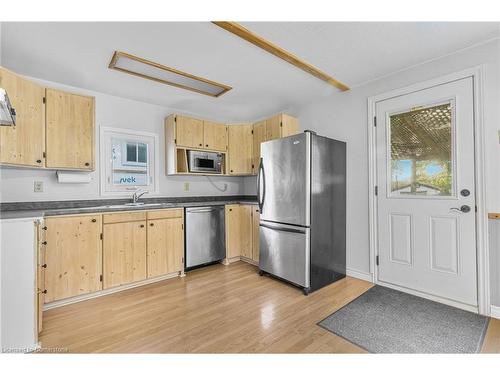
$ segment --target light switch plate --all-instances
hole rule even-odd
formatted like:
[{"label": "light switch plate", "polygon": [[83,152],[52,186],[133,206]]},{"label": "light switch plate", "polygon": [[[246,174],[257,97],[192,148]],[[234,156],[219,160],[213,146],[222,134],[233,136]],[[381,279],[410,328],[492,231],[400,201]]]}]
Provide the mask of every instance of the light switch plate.
[{"label": "light switch plate", "polygon": [[34,192],[41,193],[39,192],[43,192],[43,181],[34,181]]},{"label": "light switch plate", "polygon": [[186,182],[184,184],[184,191],[189,191],[189,184],[190,183]]}]

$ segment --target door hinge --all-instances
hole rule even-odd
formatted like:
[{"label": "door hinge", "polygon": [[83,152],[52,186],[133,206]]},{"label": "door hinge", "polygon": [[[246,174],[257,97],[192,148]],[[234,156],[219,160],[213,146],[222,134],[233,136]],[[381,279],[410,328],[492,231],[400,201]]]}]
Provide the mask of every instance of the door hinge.
[{"label": "door hinge", "polygon": [[375,259],[375,262],[378,267],[379,265],[379,256],[377,255]]},{"label": "door hinge", "polygon": [[103,276],[101,273],[100,278],[100,282],[104,281],[103,280]]},{"label": "door hinge", "polygon": [[44,104],[46,104],[46,97],[43,97],[42,102]]},{"label": "door hinge", "polygon": [[177,122],[177,116],[174,116],[174,122]]},{"label": "door hinge", "polygon": [[377,197],[378,195],[378,186],[375,186],[374,188],[374,192]]},{"label": "door hinge", "polygon": [[182,257],[181,262],[183,265],[184,263],[184,257]]},{"label": "door hinge", "polygon": [[100,233],[100,239],[103,240],[103,233]]},{"label": "door hinge", "polygon": [[178,140],[174,139],[174,143],[177,144],[177,141]]},{"label": "door hinge", "polygon": [[478,212],[478,209],[476,204],[475,208],[475,212]]},{"label": "door hinge", "polygon": [[252,136],[254,134],[254,130],[252,130],[251,132]]},{"label": "door hinge", "polygon": [[184,230],[184,224],[181,224],[181,229]]},{"label": "door hinge", "polygon": [[255,167],[253,163],[252,165],[252,169],[256,168]]},{"label": "door hinge", "polygon": [[374,117],[374,125],[376,128],[377,124],[377,119],[375,115]]},{"label": "door hinge", "polygon": [[46,154],[45,150],[42,154],[42,157],[45,158],[46,158]]},{"label": "door hinge", "polygon": [[284,126],[283,125],[282,121],[280,121],[280,127]]}]

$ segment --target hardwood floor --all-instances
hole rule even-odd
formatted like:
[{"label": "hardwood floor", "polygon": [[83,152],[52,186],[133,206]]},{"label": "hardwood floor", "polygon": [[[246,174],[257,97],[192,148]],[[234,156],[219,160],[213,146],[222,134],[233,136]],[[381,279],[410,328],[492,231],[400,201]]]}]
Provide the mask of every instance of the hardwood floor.
[{"label": "hardwood floor", "polygon": [[[100,352],[117,353],[357,353],[364,352],[361,348],[317,326],[318,322],[369,289],[373,284],[364,281],[348,277],[305,297],[299,289],[267,277],[259,277],[255,267],[242,262],[237,262],[227,266],[217,265],[189,272],[185,278],[177,278],[50,310],[44,313],[44,329],[40,338],[43,348],[65,348],[74,353]],[[500,352],[500,321],[492,319],[483,348],[484,352]]]}]

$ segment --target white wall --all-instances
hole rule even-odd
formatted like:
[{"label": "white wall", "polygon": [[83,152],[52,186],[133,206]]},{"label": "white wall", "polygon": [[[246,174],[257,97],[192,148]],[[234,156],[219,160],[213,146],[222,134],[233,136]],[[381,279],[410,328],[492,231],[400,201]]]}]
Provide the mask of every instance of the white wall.
[{"label": "white wall", "polygon": [[[58,184],[54,171],[14,168],[0,168],[0,202],[56,200],[91,199],[101,198],[99,190],[99,126],[141,130],[155,133],[159,135],[160,147],[160,155],[159,196],[179,196],[237,194],[241,194],[243,190],[242,177],[214,177],[210,178],[221,188],[226,184],[228,189],[224,192],[218,191],[204,176],[165,176],[164,129],[164,118],[168,115],[175,112],[175,109],[163,107],[63,85],[51,82],[36,80],[48,87],[61,88],[72,92],[95,96],[96,100],[96,171],[91,173],[93,181],[89,184]],[[44,193],[33,193],[33,187],[34,181],[44,181]],[[183,191],[185,181],[189,183],[189,191]]]},{"label": "white wall", "polygon": [[[500,212],[500,160],[498,131],[500,127],[500,41],[492,41],[397,73],[346,92],[336,93],[321,101],[307,105],[297,109],[301,129],[312,129],[320,134],[347,142],[347,268],[362,272],[369,273],[368,192],[367,118],[367,98],[382,93],[479,65],[485,65],[484,111],[487,145],[487,207],[489,212]],[[255,178],[246,178],[244,190],[245,194],[255,194]],[[498,251],[497,247],[490,251]]]}]

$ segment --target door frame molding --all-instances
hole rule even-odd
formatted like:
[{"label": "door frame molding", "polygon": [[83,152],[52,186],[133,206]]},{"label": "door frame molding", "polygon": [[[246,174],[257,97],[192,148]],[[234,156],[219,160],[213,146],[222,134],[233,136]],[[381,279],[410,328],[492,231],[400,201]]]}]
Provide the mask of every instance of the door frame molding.
[{"label": "door frame molding", "polygon": [[491,313],[490,297],[488,224],[486,204],[485,147],[485,137],[483,116],[484,112],[483,100],[484,94],[484,65],[479,65],[471,68],[401,88],[377,95],[368,97],[368,116],[367,120],[369,185],[368,189],[369,209],[369,236],[370,270],[374,283],[379,285],[378,271],[375,265],[375,258],[378,253],[377,212],[377,200],[375,196],[375,187],[377,183],[376,168],[376,152],[374,118],[376,112],[375,107],[377,102],[408,94],[462,79],[472,77],[473,81],[474,139],[475,185],[477,210],[476,219],[477,282],[478,296],[478,313],[489,317]]}]

